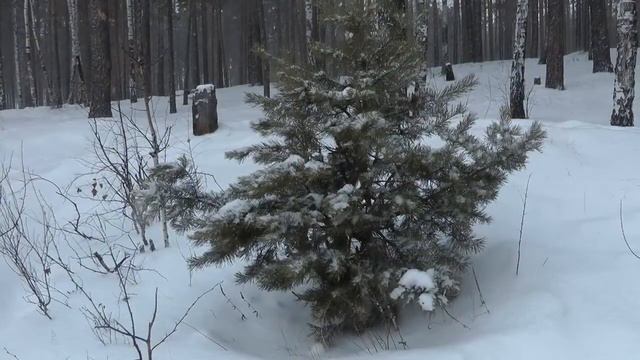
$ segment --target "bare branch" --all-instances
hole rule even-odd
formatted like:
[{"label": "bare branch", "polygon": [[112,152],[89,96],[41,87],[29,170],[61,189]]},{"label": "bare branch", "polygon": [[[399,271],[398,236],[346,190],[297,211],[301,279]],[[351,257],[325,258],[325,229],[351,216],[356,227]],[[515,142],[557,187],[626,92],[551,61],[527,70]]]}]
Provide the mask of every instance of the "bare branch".
[{"label": "bare branch", "polygon": [[620,202],[619,213],[620,224],[622,236],[625,243],[628,249],[632,255],[636,258],[640,260],[640,255],[633,250],[628,241],[625,233],[623,217],[623,201],[621,198]]}]

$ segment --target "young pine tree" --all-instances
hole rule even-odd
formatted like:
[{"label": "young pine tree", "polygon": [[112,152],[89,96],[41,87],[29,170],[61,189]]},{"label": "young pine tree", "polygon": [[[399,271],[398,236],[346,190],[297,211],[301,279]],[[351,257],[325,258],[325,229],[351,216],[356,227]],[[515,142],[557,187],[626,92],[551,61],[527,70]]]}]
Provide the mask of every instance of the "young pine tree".
[{"label": "young pine tree", "polygon": [[[472,225],[490,220],[482,209],[495,198],[508,173],[525,167],[528,152],[541,148],[544,134],[537,123],[525,132],[505,119],[486,128],[484,136],[476,137],[471,132],[475,120],[462,106],[449,104],[476,84],[471,76],[439,90],[411,84],[421,83],[422,51],[410,43],[402,26],[404,14],[388,1],[348,0],[340,9],[340,14],[326,19],[345,31],[345,40],[334,49],[317,43],[313,51],[317,63],[332,64],[338,73],[280,63],[277,96],[271,98],[250,94],[247,101],[262,108],[265,116],[253,126],[265,139],[263,143],[226,154],[233,160],[253,159],[265,168],[241,179],[218,197],[189,195],[192,191],[180,192],[192,207],[199,199],[209,199],[206,214],[180,224],[195,224],[192,240],[208,249],[190,263],[196,268],[241,259],[247,264],[237,278],[240,283],[254,282],[266,290],[294,291],[299,300],[310,305],[314,320],[313,329],[318,339],[329,342],[334,335],[346,331],[360,332],[378,323],[396,327],[396,314],[403,303],[414,302],[429,312],[442,305],[459,292],[459,278],[472,254],[482,248],[482,241],[473,236]],[[173,175],[187,173],[174,166],[169,168]],[[165,182],[179,182],[179,176],[167,176]],[[184,216],[187,212],[169,209],[169,213]],[[169,207],[179,207],[183,201],[175,201]]]}]

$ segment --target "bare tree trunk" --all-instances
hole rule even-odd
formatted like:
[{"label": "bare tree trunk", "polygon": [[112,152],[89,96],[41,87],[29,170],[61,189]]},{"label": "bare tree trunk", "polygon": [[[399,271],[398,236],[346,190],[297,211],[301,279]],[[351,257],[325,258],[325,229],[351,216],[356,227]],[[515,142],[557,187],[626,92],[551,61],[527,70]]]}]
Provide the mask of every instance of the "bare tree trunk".
[{"label": "bare tree trunk", "polygon": [[53,59],[55,75],[55,81],[52,85],[52,100],[51,105],[59,109],[62,105],[62,86],[60,62],[60,48],[58,30],[61,26],[58,22],[58,16],[57,7],[55,1],[50,1],[50,34],[53,39]]},{"label": "bare tree trunk", "polygon": [[207,16],[209,13],[208,9],[212,5],[204,1],[200,6],[199,13],[201,14],[200,18],[201,20],[200,29],[201,53],[203,54],[202,59],[201,67],[202,71],[202,79],[204,84],[208,84],[212,82],[211,77],[210,69],[209,44],[209,35],[208,30],[211,19]]},{"label": "bare tree trunk", "polygon": [[614,101],[611,119],[611,125],[616,126],[634,126],[633,104],[635,93],[635,70],[637,55],[638,38],[637,21],[637,5],[635,0],[619,0],[617,7],[618,52],[615,71],[614,92],[613,99]]},{"label": "bare tree trunk", "polygon": [[188,105],[188,97],[190,90],[190,83],[189,78],[191,75],[190,66],[191,68],[191,46],[192,48],[191,39],[192,39],[191,30],[193,20],[192,17],[192,11],[189,11],[188,16],[187,14],[188,20],[187,29],[186,50],[184,56],[185,70],[184,74],[183,93],[183,106]]},{"label": "bare tree trunk", "polygon": [[152,69],[151,52],[151,31],[150,27],[151,17],[151,9],[150,0],[141,0],[141,11],[142,15],[141,20],[141,40],[142,60],[140,64],[143,80],[144,97],[149,99],[152,95],[152,80],[151,73]]},{"label": "bare tree trunk", "polygon": [[531,57],[538,57],[538,43],[540,26],[539,25],[539,1],[537,0],[528,0],[529,6],[529,18],[531,22],[528,27],[532,33],[528,34],[527,55]]},{"label": "bare tree trunk", "polygon": [[136,69],[139,58],[139,49],[137,49],[136,34],[136,23],[135,19],[137,12],[136,10],[138,6],[137,2],[138,0],[127,0],[127,31],[129,66],[129,97],[131,103],[136,103],[138,98],[137,93],[137,73]]},{"label": "bare tree trunk", "polygon": [[81,57],[79,33],[78,0],[67,0],[67,6],[69,14],[69,24],[71,40],[71,72],[68,103],[72,104],[85,103],[86,101],[86,89],[83,72]]},{"label": "bare tree trunk", "polygon": [[564,90],[564,65],[565,43],[565,15],[563,0],[548,0],[548,12],[547,16],[548,26],[548,35],[554,34],[547,37],[547,53],[546,55],[547,65],[545,88]]},{"label": "bare tree trunk", "polygon": [[482,13],[482,6],[480,0],[462,0],[462,12],[463,34],[463,62],[480,62],[483,60],[482,55],[482,25],[481,21]]},{"label": "bare tree trunk", "polygon": [[613,67],[611,61],[608,33],[606,6],[605,0],[589,0],[591,21],[591,50],[593,62],[593,72],[613,72]]},{"label": "bare tree trunk", "polygon": [[200,58],[199,42],[198,29],[198,15],[196,6],[196,2],[191,2],[191,22],[190,35],[192,36],[191,43],[191,48],[190,61],[192,61],[192,74],[191,79],[193,83],[192,85],[194,88],[201,83]]},{"label": "bare tree trunk", "polygon": [[[151,56],[151,30],[150,32],[151,11],[150,0],[142,0],[142,42],[143,60],[141,65],[142,69],[144,88],[144,99],[145,109],[149,130],[151,134],[150,144],[152,148],[151,154],[154,167],[159,166],[160,146],[155,123],[153,119],[151,106],[152,92],[152,82],[151,73],[152,69]],[[162,227],[163,240],[165,247],[169,247],[168,230],[166,215],[166,210],[163,203],[160,213],[160,219]]]},{"label": "bare tree trunk", "polygon": [[26,62],[25,67],[26,80],[29,91],[29,95],[31,100],[30,106],[37,105],[37,97],[35,79],[33,73],[33,57],[31,45],[32,45],[33,23],[30,14],[30,7],[29,0],[24,0],[23,8],[24,22],[25,46],[25,58]]},{"label": "bare tree trunk", "polygon": [[5,84],[4,77],[3,62],[4,60],[2,52],[2,48],[0,45],[0,110],[3,110],[7,108],[6,97]]},{"label": "bare tree trunk", "polygon": [[155,89],[154,94],[161,96],[166,96],[165,80],[166,76],[165,64],[167,56],[167,48],[165,38],[166,33],[164,25],[165,20],[164,14],[160,12],[161,8],[154,6],[154,16],[155,18],[153,34],[155,35],[157,44],[156,55],[153,61],[156,67]]},{"label": "bare tree trunk", "polygon": [[460,36],[460,0],[453,0],[453,10],[454,14],[453,19],[453,28],[454,36],[453,34],[454,42],[454,48],[453,46],[454,51],[452,55],[453,62],[457,63],[460,62],[460,47],[462,43]]},{"label": "bare tree trunk", "polygon": [[89,114],[89,118],[108,117],[112,117],[111,104],[111,61],[110,46],[109,23],[108,2],[105,0],[90,0],[89,9],[91,28],[91,66],[92,72],[91,101]]},{"label": "bare tree trunk", "polygon": [[15,86],[16,88],[16,98],[15,102],[18,109],[25,107],[25,97],[23,89],[24,69],[25,67],[21,57],[24,53],[21,48],[21,44],[24,45],[24,41],[20,37],[18,21],[20,20],[18,13],[19,0],[14,0],[13,7],[14,28],[13,29],[14,51]]},{"label": "bare tree trunk", "polygon": [[169,73],[169,100],[170,108],[169,112],[172,114],[177,113],[176,102],[176,91],[175,68],[175,59],[174,40],[173,21],[175,8],[174,5],[173,0],[167,0],[167,31],[168,49],[167,49]]},{"label": "bare tree trunk", "polygon": [[[48,69],[44,58],[42,49],[40,45],[40,41],[37,33],[35,28],[34,19],[36,19],[33,4],[33,0],[28,0],[31,23],[32,37],[33,43],[35,46],[35,53],[37,54],[40,65],[40,68],[42,76],[42,81],[46,90],[43,97],[43,104],[50,105],[53,98],[53,94],[52,85],[50,78]],[[44,29],[46,28],[43,22],[43,26],[41,29],[41,37],[44,38]]]},{"label": "bare tree trunk", "polygon": [[442,56],[442,62],[443,66],[451,62],[449,50],[449,32],[448,13],[448,9],[447,0],[442,0],[442,15],[441,22],[442,34],[441,32],[442,48],[441,54]]},{"label": "bare tree trunk", "polygon": [[521,119],[526,118],[527,116],[524,104],[525,96],[525,80],[524,76],[525,72],[526,44],[527,36],[528,0],[519,0],[517,5],[516,26],[513,50],[513,59],[511,73],[510,96],[510,103],[511,117]]},{"label": "bare tree trunk", "polygon": [[[265,52],[267,51],[268,41],[267,31],[265,19],[264,0],[257,0],[258,14],[258,20],[260,31],[260,40]],[[262,61],[262,71],[263,93],[264,97],[271,97],[270,84],[270,63],[268,57],[264,57]]]}]

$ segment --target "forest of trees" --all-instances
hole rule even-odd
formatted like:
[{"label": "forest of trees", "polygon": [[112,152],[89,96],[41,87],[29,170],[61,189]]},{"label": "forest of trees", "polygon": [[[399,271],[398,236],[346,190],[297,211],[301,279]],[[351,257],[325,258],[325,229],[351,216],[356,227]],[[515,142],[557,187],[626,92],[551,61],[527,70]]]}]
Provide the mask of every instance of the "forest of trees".
[{"label": "forest of trees", "polygon": [[[280,57],[286,56],[298,63],[309,62],[308,47],[314,41],[331,42],[340,41],[341,33],[324,23],[316,0],[87,0],[1,0],[0,5],[0,22],[4,30],[0,34],[0,108],[21,108],[39,105],[59,106],[64,103],[91,103],[92,99],[130,99],[134,101],[143,94],[168,96],[175,89],[191,89],[198,83],[214,83],[218,88],[241,84],[264,84],[269,77],[269,66],[262,63],[255,49],[262,48]],[[408,21],[413,22],[415,31],[425,33],[427,62],[431,66],[512,58],[516,24],[516,12],[520,2],[511,0],[398,0],[406,3]],[[542,63],[549,61],[548,87],[563,88],[559,55],[580,50],[590,51],[597,58],[608,57],[607,49],[615,44],[615,5],[613,0],[530,0],[526,3],[526,46],[525,57],[539,57]],[[611,70],[610,62],[598,63],[599,69]],[[94,115],[105,114],[107,109],[98,110]]]}]

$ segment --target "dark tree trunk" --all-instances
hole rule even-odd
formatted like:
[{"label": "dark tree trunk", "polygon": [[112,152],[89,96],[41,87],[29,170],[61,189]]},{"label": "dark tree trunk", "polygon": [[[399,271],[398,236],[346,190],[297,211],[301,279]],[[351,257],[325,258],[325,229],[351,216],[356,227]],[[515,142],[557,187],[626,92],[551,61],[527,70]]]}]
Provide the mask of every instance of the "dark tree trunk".
[{"label": "dark tree trunk", "polygon": [[6,98],[5,83],[4,79],[3,62],[4,60],[2,52],[2,48],[0,45],[0,110],[2,110],[6,109],[7,105],[6,104]]},{"label": "dark tree trunk", "polygon": [[198,28],[198,17],[196,4],[193,0],[190,3],[191,10],[190,8],[191,14],[190,13],[191,22],[190,33],[192,38],[191,39],[191,46],[190,57],[192,74],[191,75],[192,87],[198,86],[201,82],[200,75],[201,75],[200,68],[200,58]]},{"label": "dark tree trunk", "polygon": [[539,38],[539,64],[546,64],[547,43],[548,26],[547,15],[547,7],[546,0],[539,0],[539,4],[540,24],[541,35]]},{"label": "dark tree trunk", "polygon": [[188,98],[190,90],[190,84],[189,78],[191,75],[190,66],[191,68],[191,46],[192,48],[191,40],[192,36],[191,33],[192,21],[193,23],[192,14],[191,10],[188,15],[187,26],[187,31],[186,48],[184,60],[185,68],[184,76],[183,93],[183,106],[188,105]]},{"label": "dark tree trunk", "polygon": [[463,37],[463,62],[478,62],[482,61],[482,34],[480,21],[481,15],[481,11],[478,11],[480,6],[479,0],[462,0],[462,15]]},{"label": "dark tree trunk", "polygon": [[593,62],[593,72],[613,72],[613,68],[610,55],[607,20],[608,15],[606,11],[606,0],[589,0],[590,9],[591,33],[591,51]]},{"label": "dark tree trunk", "polygon": [[172,114],[177,112],[176,103],[176,91],[175,68],[174,34],[173,28],[174,8],[173,0],[167,0],[167,37],[168,45],[167,54],[168,58],[169,92],[169,100],[170,108],[169,112]]},{"label": "dark tree trunk", "polygon": [[453,48],[452,61],[456,63],[460,61],[460,46],[463,42],[460,38],[460,0],[454,0],[453,5],[453,11],[454,15],[453,16],[453,37],[454,41]]},{"label": "dark tree trunk", "polygon": [[634,122],[633,105],[635,93],[635,70],[637,55],[638,36],[637,23],[637,4],[635,0],[619,0],[617,8],[618,50],[615,72],[614,93],[613,98],[614,102],[611,120],[611,125],[616,126],[633,126]]},{"label": "dark tree trunk", "polygon": [[547,37],[547,55],[546,53],[547,63],[546,78],[545,87],[560,90],[564,90],[564,65],[565,43],[565,16],[563,0],[548,0],[548,12],[547,16],[548,26],[548,35],[554,34]]},{"label": "dark tree trunk", "polygon": [[111,64],[108,3],[108,0],[90,0],[89,8],[91,29],[90,37],[91,41],[91,66],[92,72],[91,95],[91,101],[89,114],[89,118],[108,117],[112,117],[111,106]]},{"label": "dark tree trunk", "polygon": [[539,23],[539,4],[538,0],[529,0],[529,18],[530,22],[528,25],[528,33],[527,52],[527,56],[532,57],[538,57],[539,53],[538,52],[539,32],[540,28]]},{"label": "dark tree trunk", "polygon": [[151,17],[151,9],[150,0],[142,0],[141,4],[142,6],[141,30],[142,50],[142,57],[141,67],[143,79],[144,95],[146,99],[152,96],[152,80],[151,73],[152,69],[151,52],[151,31],[150,27]]},{"label": "dark tree trunk", "polygon": [[153,33],[157,39],[157,49],[156,51],[157,57],[153,59],[156,64],[156,78],[155,80],[156,88],[154,93],[160,96],[166,96],[165,78],[166,73],[165,64],[167,57],[167,47],[165,44],[165,16],[160,12],[161,8],[153,10],[157,18]]},{"label": "dark tree trunk", "polygon": [[211,75],[209,71],[209,35],[208,31],[210,19],[207,15],[208,15],[208,9],[210,5],[208,2],[202,2],[199,10],[201,22],[200,26],[201,30],[200,35],[201,33],[200,39],[202,46],[201,45],[202,59],[202,66],[203,82],[207,84],[211,83]]},{"label": "dark tree trunk", "polygon": [[[266,28],[265,14],[264,7],[264,0],[257,0],[258,4],[258,19],[260,31],[260,40],[265,51],[267,51],[268,39]],[[264,97],[271,97],[270,86],[270,63],[268,57],[264,57],[262,60],[262,71],[263,93]],[[317,18],[317,7],[316,10],[315,8]],[[319,35],[317,35],[317,36],[319,40]]]}]

